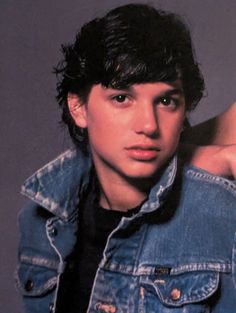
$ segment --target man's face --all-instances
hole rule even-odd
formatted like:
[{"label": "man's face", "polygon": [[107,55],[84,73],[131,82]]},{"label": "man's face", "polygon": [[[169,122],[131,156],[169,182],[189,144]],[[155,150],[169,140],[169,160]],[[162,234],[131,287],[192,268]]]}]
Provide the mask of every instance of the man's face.
[{"label": "man's face", "polygon": [[99,84],[93,86],[89,95],[87,103],[83,107],[82,125],[81,122],[81,116],[77,122],[79,126],[87,127],[89,137],[89,141],[94,162],[98,174],[105,175],[112,180],[129,179],[142,179],[152,178],[162,167],[174,153],[177,147],[185,113],[185,101],[181,82],[177,81],[174,83],[167,83],[161,82],[151,83],[135,84],[127,89],[121,90],[106,88]]}]

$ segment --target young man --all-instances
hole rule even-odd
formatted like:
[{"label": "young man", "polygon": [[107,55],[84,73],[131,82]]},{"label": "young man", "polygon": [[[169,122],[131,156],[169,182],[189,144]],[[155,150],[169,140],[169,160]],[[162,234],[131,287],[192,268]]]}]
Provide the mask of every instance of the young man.
[{"label": "young man", "polygon": [[60,79],[58,85],[58,99],[63,111],[63,118],[76,145],[76,149],[68,151],[41,169],[24,183],[22,192],[34,201],[19,216],[21,235],[17,284],[23,295],[26,312],[63,312],[70,313],[99,312],[103,313],[140,312],[232,313],[236,305],[235,269],[236,191],[235,185],[230,181],[185,163],[176,155],[185,119],[185,113],[196,106],[202,95],[204,83],[193,54],[189,32],[181,20],[174,15],[158,11],[146,5],[127,5],[111,11],[105,17],[94,20],[83,27],[77,36],[74,44],[63,49],[64,59],[57,70]]}]

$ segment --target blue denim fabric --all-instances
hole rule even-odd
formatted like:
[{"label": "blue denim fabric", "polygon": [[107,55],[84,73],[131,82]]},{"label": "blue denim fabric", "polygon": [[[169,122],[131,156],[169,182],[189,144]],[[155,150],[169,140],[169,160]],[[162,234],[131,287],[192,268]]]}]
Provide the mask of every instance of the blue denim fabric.
[{"label": "blue denim fabric", "polygon": [[[232,313],[236,311],[236,186],[233,182],[191,166],[181,168],[178,184],[174,183],[177,169],[177,158],[174,157],[157,183],[150,192],[148,199],[136,215],[128,218],[124,216],[118,226],[109,236],[94,282],[88,312],[93,313],[181,313]],[[22,210],[19,217],[21,236],[19,251],[19,262],[16,279],[18,287],[23,296],[26,313],[44,313],[57,311],[57,298],[61,276],[68,264],[67,260],[76,243],[77,219],[80,198],[87,186],[90,178],[91,160],[82,156],[78,150],[69,150],[37,172],[25,182],[21,192],[32,200],[29,206]]]}]

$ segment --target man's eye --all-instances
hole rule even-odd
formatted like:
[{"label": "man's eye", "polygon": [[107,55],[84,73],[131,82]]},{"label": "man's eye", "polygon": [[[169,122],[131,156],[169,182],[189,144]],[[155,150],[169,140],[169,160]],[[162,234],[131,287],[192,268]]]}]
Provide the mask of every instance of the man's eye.
[{"label": "man's eye", "polygon": [[117,102],[122,103],[126,101],[127,100],[127,96],[122,94],[116,96],[114,96],[113,99],[114,100]]},{"label": "man's eye", "polygon": [[160,104],[167,107],[170,106],[174,107],[178,105],[178,101],[177,99],[173,99],[172,97],[167,96],[165,97],[160,98],[158,102],[160,103],[158,104]]}]

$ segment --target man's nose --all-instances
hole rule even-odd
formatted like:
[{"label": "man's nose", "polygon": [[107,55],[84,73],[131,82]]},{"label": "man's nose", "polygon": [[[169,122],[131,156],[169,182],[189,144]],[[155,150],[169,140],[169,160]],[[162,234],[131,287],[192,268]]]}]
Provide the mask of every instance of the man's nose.
[{"label": "man's nose", "polygon": [[155,107],[151,104],[146,104],[144,105],[140,105],[140,106],[135,115],[135,119],[134,128],[135,132],[139,134],[144,134],[151,137],[156,136],[158,133],[158,123],[157,114],[155,110]]}]

